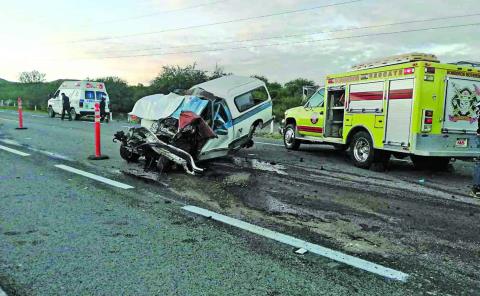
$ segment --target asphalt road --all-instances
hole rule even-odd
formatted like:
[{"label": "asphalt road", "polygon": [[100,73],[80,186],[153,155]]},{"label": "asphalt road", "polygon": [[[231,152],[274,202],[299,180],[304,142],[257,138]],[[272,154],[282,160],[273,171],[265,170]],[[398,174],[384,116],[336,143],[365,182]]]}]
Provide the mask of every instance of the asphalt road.
[{"label": "asphalt road", "polygon": [[[129,126],[124,121],[102,124],[103,151],[111,159],[100,161],[86,160],[93,152],[93,123],[89,121],[62,121],[36,113],[25,113],[26,130],[16,130],[16,115],[0,109],[0,145],[30,154],[22,156],[0,149],[0,286],[9,295],[320,295],[480,295],[480,225],[480,201],[468,197],[472,163],[457,161],[448,172],[416,171],[407,160],[394,160],[386,172],[359,170],[350,164],[345,154],[324,146],[304,145],[301,151],[286,151],[278,140],[257,138],[255,146],[230,157],[200,164],[208,170],[203,176],[189,176],[180,171],[162,175],[144,171],[141,164],[126,164],[118,155],[118,145],[111,141],[113,133]],[[292,247],[186,212],[181,207],[187,204],[199,206],[402,271],[411,275],[406,283],[394,281],[309,253],[298,255]],[[130,190],[119,188],[62,170],[54,165],[64,165],[133,186]]]}]

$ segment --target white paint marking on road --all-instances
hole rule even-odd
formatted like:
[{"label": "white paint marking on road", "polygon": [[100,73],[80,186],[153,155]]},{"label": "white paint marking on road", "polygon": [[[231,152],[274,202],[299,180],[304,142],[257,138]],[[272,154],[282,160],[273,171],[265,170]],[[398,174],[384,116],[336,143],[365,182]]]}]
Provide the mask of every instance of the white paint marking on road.
[{"label": "white paint marking on road", "polygon": [[22,147],[23,145],[16,141],[12,140],[4,139],[0,139],[0,143],[1,142],[12,145]]},{"label": "white paint marking on road", "polygon": [[291,236],[280,233],[258,226],[236,219],[194,206],[184,206],[183,209],[190,212],[236,227],[277,241],[297,248],[302,248],[308,251],[351,266],[370,272],[380,275],[387,278],[405,282],[409,276],[408,274],[371,262],[349,255],[324,247],[295,238]]},{"label": "white paint marking on road", "polygon": [[7,294],[3,291],[1,287],[0,288],[0,296],[7,296]]},{"label": "white paint marking on road", "polygon": [[41,115],[37,115],[33,114],[30,116],[35,117],[41,118],[45,118],[48,116]]},{"label": "white paint marking on road", "polygon": [[283,147],[285,146],[281,144],[269,143],[264,142],[254,141],[255,144],[267,145],[274,146]]},{"label": "white paint marking on road", "polygon": [[48,156],[57,159],[69,161],[73,161],[72,159],[66,156],[59,154],[43,150],[34,148],[32,147],[28,147],[28,149],[34,151]]},{"label": "white paint marking on road", "polygon": [[30,154],[22,152],[22,151],[17,150],[4,146],[0,145],[0,149],[1,149],[8,152],[16,154],[22,156],[29,156]]},{"label": "white paint marking on road", "polygon": [[0,118],[0,120],[10,121],[13,122],[17,122],[17,120],[8,119],[4,118]]},{"label": "white paint marking on road", "polygon": [[115,187],[121,188],[124,189],[131,189],[135,187],[125,184],[106,178],[87,172],[68,166],[64,165],[55,165],[55,167],[71,172],[77,174],[84,176],[91,179],[111,185]]}]

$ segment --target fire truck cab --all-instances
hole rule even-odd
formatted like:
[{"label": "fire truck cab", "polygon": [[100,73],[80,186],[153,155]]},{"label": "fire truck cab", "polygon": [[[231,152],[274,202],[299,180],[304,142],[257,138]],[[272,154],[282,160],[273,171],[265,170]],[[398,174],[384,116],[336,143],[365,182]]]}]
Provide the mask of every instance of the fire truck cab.
[{"label": "fire truck cab", "polygon": [[409,155],[416,167],[444,169],[452,158],[463,159],[478,157],[480,153],[480,139],[477,135],[480,97],[480,69],[473,63],[444,64],[439,62],[436,56],[428,54],[412,53],[382,59],[354,66],[351,72],[327,76],[325,86],[317,90],[304,105],[286,111],[281,130],[286,148],[296,150],[303,143],[318,143],[331,144],[340,149],[349,149],[349,153],[355,166],[367,168],[374,162],[386,163],[392,155],[401,158]]}]

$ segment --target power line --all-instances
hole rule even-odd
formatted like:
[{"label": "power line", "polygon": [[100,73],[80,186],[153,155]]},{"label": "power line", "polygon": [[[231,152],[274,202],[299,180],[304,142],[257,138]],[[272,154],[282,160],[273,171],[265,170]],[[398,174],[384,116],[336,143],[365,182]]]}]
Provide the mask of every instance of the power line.
[{"label": "power line", "polygon": [[131,20],[133,20],[150,17],[163,14],[188,10],[199,8],[213,5],[224,2],[231,1],[229,0],[216,0],[218,1],[213,1],[206,3],[199,4],[185,7],[168,10],[161,11],[152,13],[135,16],[129,17],[126,18],[113,20],[94,23],[95,24],[105,24],[116,23]]},{"label": "power line", "polygon": [[114,39],[119,39],[131,37],[135,37],[148,35],[159,34],[169,32],[200,28],[218,25],[228,24],[233,23],[266,18],[277,16],[299,13],[308,11],[315,10],[322,8],[331,7],[355,3],[360,2],[366,0],[350,0],[347,1],[323,5],[307,8],[286,11],[243,18],[239,18],[225,21],[216,22],[204,24],[181,27],[162,30],[128,34],[88,39],[72,40],[64,43],[79,43],[101,41],[109,40]]},{"label": "power line", "polygon": [[96,60],[101,59],[112,59],[127,58],[138,57],[159,56],[179,54],[186,54],[199,53],[214,52],[230,50],[243,49],[256,48],[277,46],[297,44],[304,44],[325,41],[341,40],[353,38],[358,38],[378,36],[391,35],[405,33],[418,32],[423,31],[445,29],[464,27],[473,26],[479,26],[480,22],[474,23],[454,25],[434,27],[416,29],[412,29],[395,31],[364,34],[329,38],[315,39],[300,41],[291,42],[275,43],[263,44],[259,45],[243,46],[220,48],[197,50],[188,51],[172,52],[161,53],[145,54],[134,55],[114,56],[107,57],[89,58],[84,59],[92,59]]},{"label": "power line", "polygon": [[[354,30],[371,29],[399,25],[421,23],[441,20],[445,20],[449,19],[470,17],[475,16],[479,16],[480,13],[475,13],[471,14],[441,17],[415,20],[405,21],[374,25],[359,27],[353,27],[341,29],[331,30],[324,30],[316,32],[304,34],[297,34],[276,36],[268,37],[245,39],[241,40],[237,40],[214,42],[215,45],[222,44],[240,43],[244,42],[261,41],[276,39],[283,39],[297,37],[303,37],[320,34],[329,33],[334,33]],[[131,49],[117,50],[109,51],[109,53],[116,52],[130,52],[141,51],[160,50],[164,50],[185,47],[203,46],[212,45],[211,41],[210,43],[202,43],[183,45],[164,47],[156,47],[135,49]],[[94,53],[104,53],[104,51],[95,51]]]}]

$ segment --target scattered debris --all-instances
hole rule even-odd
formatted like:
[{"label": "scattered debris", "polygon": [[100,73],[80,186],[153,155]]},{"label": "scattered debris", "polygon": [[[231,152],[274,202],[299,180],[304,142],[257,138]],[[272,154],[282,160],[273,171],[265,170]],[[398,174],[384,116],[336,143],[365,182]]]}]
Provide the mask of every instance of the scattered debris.
[{"label": "scattered debris", "polygon": [[301,249],[298,249],[294,252],[301,255],[302,255],[308,252],[309,251],[303,248],[299,248]]}]

